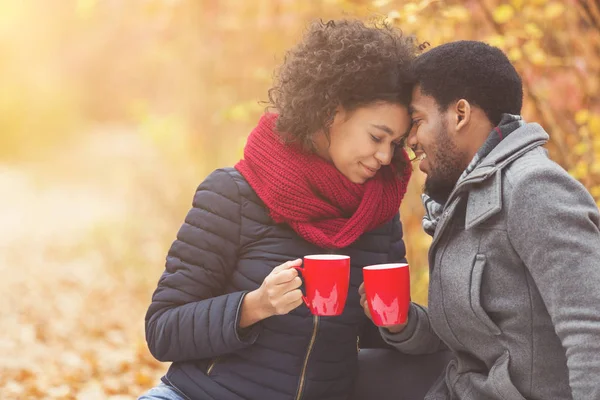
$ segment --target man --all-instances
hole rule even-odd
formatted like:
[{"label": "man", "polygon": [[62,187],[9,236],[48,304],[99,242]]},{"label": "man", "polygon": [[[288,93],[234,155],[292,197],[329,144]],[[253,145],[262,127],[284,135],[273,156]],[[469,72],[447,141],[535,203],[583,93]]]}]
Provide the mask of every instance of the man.
[{"label": "man", "polygon": [[426,399],[506,399],[600,400],[600,215],[593,199],[583,186],[548,158],[543,146],[548,140],[548,135],[539,124],[523,122],[520,116],[523,94],[521,79],[505,55],[498,49],[480,42],[460,41],[439,46],[418,57],[415,69],[417,84],[413,92],[412,115],[414,125],[407,142],[422,158],[420,169],[427,174],[424,199],[427,211],[423,227],[434,237],[429,254],[430,271],[429,310],[412,303],[406,327],[382,329],[385,340],[404,353],[415,354],[433,352],[447,345],[454,356],[445,373],[427,395]]}]

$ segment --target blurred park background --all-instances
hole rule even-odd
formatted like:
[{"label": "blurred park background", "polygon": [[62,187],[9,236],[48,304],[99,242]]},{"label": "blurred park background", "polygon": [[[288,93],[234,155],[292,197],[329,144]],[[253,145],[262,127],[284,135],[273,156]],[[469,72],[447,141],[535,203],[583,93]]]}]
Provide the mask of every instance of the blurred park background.
[{"label": "blurred park background", "polygon": [[[147,352],[143,334],[144,313],[164,263],[165,254],[189,206],[197,184],[213,169],[237,162],[247,136],[262,111],[274,69],[312,19],[383,17],[432,46],[457,39],[481,39],[504,49],[523,77],[526,91],[524,117],[539,122],[551,133],[550,153],[555,160],[589,188],[596,200],[600,200],[600,6],[599,0],[340,1],[336,0],[10,0],[0,2],[0,323],[0,397],[4,399],[131,399],[156,383],[167,366],[156,363]],[[419,198],[423,177],[417,169],[401,210],[413,280],[413,299],[426,304],[428,279],[426,254],[430,241],[420,228],[422,210]]]}]

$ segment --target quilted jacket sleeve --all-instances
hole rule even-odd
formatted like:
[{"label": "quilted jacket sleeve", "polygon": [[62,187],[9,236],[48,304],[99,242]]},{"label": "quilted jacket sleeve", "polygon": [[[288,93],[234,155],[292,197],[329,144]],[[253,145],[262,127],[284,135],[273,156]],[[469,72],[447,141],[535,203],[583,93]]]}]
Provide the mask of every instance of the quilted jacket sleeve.
[{"label": "quilted jacket sleeve", "polygon": [[255,325],[242,336],[238,330],[241,303],[246,292],[236,292],[224,294],[224,289],[237,262],[241,231],[241,200],[236,183],[226,170],[216,170],[198,187],[193,200],[193,207],[188,213],[167,255],[165,270],[160,278],[145,318],[146,338],[151,354],[160,361],[181,361],[210,358],[233,352],[252,344],[259,334],[260,324]]}]

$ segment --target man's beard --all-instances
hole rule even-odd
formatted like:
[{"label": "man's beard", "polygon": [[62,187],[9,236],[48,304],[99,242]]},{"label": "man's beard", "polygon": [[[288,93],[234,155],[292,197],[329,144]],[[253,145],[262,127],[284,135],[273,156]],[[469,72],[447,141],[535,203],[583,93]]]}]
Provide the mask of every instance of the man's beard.
[{"label": "man's beard", "polygon": [[458,180],[465,169],[464,162],[464,155],[460,152],[455,144],[448,135],[446,127],[444,123],[441,127],[434,147],[431,152],[431,159],[435,162],[426,178],[424,192],[434,200],[442,205],[446,203]]}]

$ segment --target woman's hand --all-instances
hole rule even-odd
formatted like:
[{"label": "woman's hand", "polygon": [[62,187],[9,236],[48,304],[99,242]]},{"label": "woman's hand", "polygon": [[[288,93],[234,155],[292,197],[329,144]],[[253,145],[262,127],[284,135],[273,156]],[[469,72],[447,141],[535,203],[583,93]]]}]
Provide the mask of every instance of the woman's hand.
[{"label": "woman's hand", "polygon": [[[371,314],[368,305],[365,292],[364,285],[364,281],[360,286],[358,290],[360,297],[360,304],[363,308],[365,314],[368,318],[372,320]],[[406,326],[408,321],[403,324],[387,326],[384,327],[391,333],[398,333],[402,331]]]},{"label": "woman's hand", "polygon": [[271,272],[265,279],[259,288],[247,294],[242,301],[240,321],[240,328],[245,328],[261,320],[274,315],[283,315],[288,313],[302,304],[302,293],[300,289],[302,282],[295,267],[302,265],[302,259],[297,259],[293,261],[289,261],[274,268]]}]

